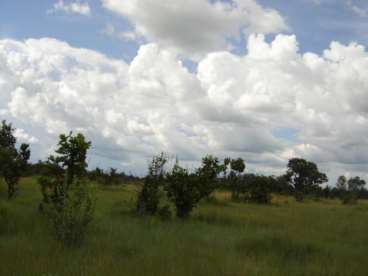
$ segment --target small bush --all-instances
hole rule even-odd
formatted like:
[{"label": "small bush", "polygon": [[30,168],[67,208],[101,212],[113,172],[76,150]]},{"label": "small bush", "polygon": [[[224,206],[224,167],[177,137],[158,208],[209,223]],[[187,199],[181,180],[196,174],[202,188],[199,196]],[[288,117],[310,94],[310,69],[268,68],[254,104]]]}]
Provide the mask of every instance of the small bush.
[{"label": "small bush", "polygon": [[159,216],[162,221],[169,221],[172,217],[172,213],[169,205],[164,205],[159,211]]},{"label": "small bush", "polygon": [[137,200],[137,212],[143,215],[145,214],[152,215],[156,214],[159,205],[160,197],[159,188],[163,185],[164,181],[164,167],[167,161],[167,157],[163,154],[154,157],[149,167],[149,174],[145,179],[143,187],[141,191],[139,192]]},{"label": "small bush", "polygon": [[62,203],[54,204],[48,204],[46,213],[53,229],[58,240],[62,241],[66,246],[71,247],[77,246],[81,244],[85,236],[88,226],[92,220],[93,216],[96,198],[95,197],[95,191],[88,185],[82,182],[78,182],[70,188]]}]

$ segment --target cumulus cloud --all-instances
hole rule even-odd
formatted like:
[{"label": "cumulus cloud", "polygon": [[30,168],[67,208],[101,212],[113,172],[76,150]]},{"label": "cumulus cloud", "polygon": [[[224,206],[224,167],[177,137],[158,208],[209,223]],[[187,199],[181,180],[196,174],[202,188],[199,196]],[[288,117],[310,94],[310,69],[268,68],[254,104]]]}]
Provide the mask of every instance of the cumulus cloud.
[{"label": "cumulus cloud", "polygon": [[360,17],[368,17],[368,4],[360,5],[357,4],[356,1],[352,0],[346,0],[346,2],[349,7],[354,13]]},{"label": "cumulus cloud", "polygon": [[[56,142],[56,135],[71,130],[84,132],[93,142],[93,160],[116,160],[127,170],[143,172],[149,157],[161,151],[172,153],[189,162],[194,162],[207,152],[222,156],[240,156],[249,162],[251,169],[269,173],[279,173],[284,170],[288,158],[300,156],[319,163],[332,177],[350,171],[367,176],[368,150],[368,105],[366,100],[368,91],[368,53],[363,46],[353,43],[346,46],[334,41],[321,55],[299,52],[296,37],[291,35],[279,35],[269,44],[263,35],[250,35],[247,44],[247,54],[240,56],[224,51],[211,53],[199,61],[197,73],[189,72],[178,58],[177,54],[156,44],[143,45],[131,64],[109,58],[92,50],[74,48],[67,44],[53,39],[31,39],[24,42],[9,40],[0,40],[0,89],[1,93],[0,110],[7,116],[23,125],[19,137],[50,141],[42,147],[49,147]],[[283,129],[292,129],[295,133],[295,140],[281,134]]]},{"label": "cumulus cloud", "polygon": [[58,13],[60,12],[68,14],[77,14],[86,16],[90,16],[91,14],[91,10],[89,5],[88,2],[83,2],[79,1],[79,0],[75,2],[65,3],[64,0],[60,0],[54,4],[52,8],[48,11],[49,14]]},{"label": "cumulus cloud", "polygon": [[205,0],[188,0],[184,1],[178,0],[165,0],[161,1],[143,0],[132,0],[128,1],[112,0],[101,0],[105,8],[122,16],[130,21],[135,30],[135,37],[143,37],[148,41],[152,41],[195,59],[202,57],[208,52],[227,49],[230,45],[229,38],[241,38],[245,33],[257,32],[258,33],[276,33],[287,30],[287,25],[283,17],[275,10],[262,7],[254,0],[213,1]]}]

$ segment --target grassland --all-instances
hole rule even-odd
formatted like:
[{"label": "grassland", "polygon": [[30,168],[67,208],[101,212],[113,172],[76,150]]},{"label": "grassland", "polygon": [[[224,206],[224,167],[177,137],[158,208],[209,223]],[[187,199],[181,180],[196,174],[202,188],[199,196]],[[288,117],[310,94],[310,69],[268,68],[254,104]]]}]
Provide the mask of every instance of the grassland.
[{"label": "grassland", "polygon": [[22,179],[20,194],[14,201],[7,202],[5,185],[0,185],[0,204],[6,206],[10,211],[11,220],[0,235],[0,276],[21,275],[49,276],[64,275],[155,275],[160,276],[221,275],[225,276],[248,275],[368,275],[368,202],[361,202],[355,206],[343,206],[337,201],[311,201],[303,203],[296,203],[290,198],[276,197],[271,206],[262,206],[230,202],[227,193],[217,193],[214,201],[202,203],[187,221],[173,220],[165,223],[156,218],[140,218],[132,214],[137,187],[129,185],[106,189],[99,188],[95,220],[90,228],[87,239],[82,247],[77,249],[65,248],[55,240],[43,217],[39,213],[37,207],[41,197],[35,179]]}]

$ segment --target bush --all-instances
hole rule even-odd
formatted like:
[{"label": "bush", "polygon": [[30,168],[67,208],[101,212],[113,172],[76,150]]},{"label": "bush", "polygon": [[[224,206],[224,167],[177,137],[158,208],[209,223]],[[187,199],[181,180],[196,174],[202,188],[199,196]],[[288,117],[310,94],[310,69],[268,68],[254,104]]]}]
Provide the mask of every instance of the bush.
[{"label": "bush", "polygon": [[171,172],[167,174],[167,180],[165,188],[168,197],[171,202],[175,205],[176,209],[176,213],[177,217],[182,218],[188,217],[192,210],[202,197],[201,191],[198,186],[200,179],[196,174],[191,174],[185,169],[181,167],[176,163]]},{"label": "bush", "polygon": [[[243,200],[247,202],[257,203],[262,204],[266,204],[270,203],[271,199],[271,187],[274,180],[270,177],[252,174],[246,174],[236,178],[236,181],[233,187],[233,199],[238,200]],[[235,193],[236,197],[234,197]]]},{"label": "bush", "polygon": [[65,245],[70,247],[79,246],[82,242],[85,236],[89,224],[92,220],[96,201],[94,189],[86,183],[82,182],[77,182],[68,191],[63,200],[55,201],[51,204],[47,204],[46,213],[56,236],[58,240],[62,241]]},{"label": "bush", "polygon": [[159,211],[159,216],[162,221],[169,221],[172,217],[172,213],[169,205],[164,205]]},{"label": "bush", "polygon": [[160,198],[159,191],[160,186],[164,184],[164,167],[167,161],[167,157],[163,154],[159,154],[161,155],[154,157],[149,167],[149,174],[145,179],[144,184],[142,189],[138,195],[137,202],[137,210],[139,214],[146,214],[153,215],[157,212]]}]

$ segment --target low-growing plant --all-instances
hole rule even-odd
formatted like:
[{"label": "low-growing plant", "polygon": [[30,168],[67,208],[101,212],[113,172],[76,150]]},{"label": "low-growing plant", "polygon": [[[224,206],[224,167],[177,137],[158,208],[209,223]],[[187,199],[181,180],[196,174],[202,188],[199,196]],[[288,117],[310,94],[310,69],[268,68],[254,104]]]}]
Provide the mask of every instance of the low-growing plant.
[{"label": "low-growing plant", "polygon": [[203,179],[199,177],[195,174],[190,174],[187,169],[182,168],[177,161],[173,168],[167,175],[167,179],[165,187],[167,194],[168,199],[175,205],[176,209],[176,213],[177,217],[182,218],[188,217],[192,210],[200,200],[203,196],[199,187],[202,183],[198,182]]},{"label": "low-growing plant", "polygon": [[149,171],[147,176],[144,181],[144,184],[141,191],[139,192],[137,200],[137,210],[139,214],[145,214],[152,215],[156,214],[159,205],[160,195],[159,191],[160,187],[164,184],[164,167],[168,159],[162,152],[161,154],[153,158],[149,167]]},{"label": "low-growing plant", "polygon": [[77,183],[73,183],[73,185],[64,196],[63,200],[55,201],[54,204],[47,204],[46,213],[57,239],[61,241],[67,246],[72,247],[80,245],[84,239],[88,225],[92,221],[96,200],[94,188],[85,182],[78,181]]},{"label": "low-growing plant", "polygon": [[167,204],[165,205],[159,209],[159,213],[158,211],[159,216],[162,221],[169,221],[172,217],[172,213],[169,205]]}]

